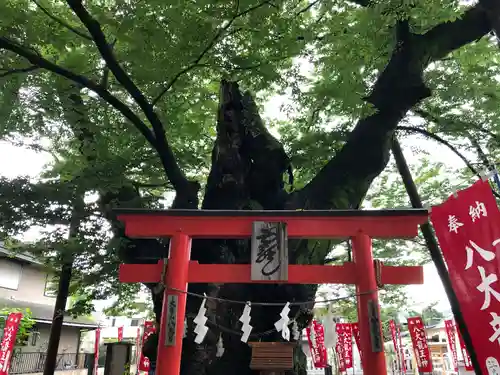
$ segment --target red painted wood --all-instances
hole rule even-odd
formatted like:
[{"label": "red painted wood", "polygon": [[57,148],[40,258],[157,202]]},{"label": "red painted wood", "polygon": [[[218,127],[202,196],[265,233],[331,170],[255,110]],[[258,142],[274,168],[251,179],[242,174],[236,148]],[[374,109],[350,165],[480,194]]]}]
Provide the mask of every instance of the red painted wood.
[{"label": "red painted wood", "polygon": [[[289,278],[288,283],[295,284],[356,284],[357,276],[354,263],[346,263],[342,265],[335,266],[327,265],[289,265]],[[188,283],[277,283],[275,282],[262,281],[256,282],[251,280],[251,264],[200,264],[195,261],[190,261]],[[153,283],[160,282],[163,260],[156,264],[121,264],[119,272],[119,281],[125,283]],[[423,283],[423,268],[419,266],[405,266],[395,267],[382,265],[382,284],[398,284],[402,285]]]},{"label": "red painted wood", "polygon": [[375,217],[364,216],[360,217],[267,217],[251,216],[231,217],[163,216],[159,214],[119,214],[118,219],[124,222],[127,236],[134,238],[170,237],[179,231],[191,237],[212,238],[242,238],[251,236],[252,228],[252,222],[257,221],[280,222],[287,222],[288,237],[315,238],[342,238],[354,236],[361,231],[372,238],[412,238],[417,236],[417,226],[428,219],[419,215],[415,215]]},{"label": "red painted wood", "polygon": [[423,266],[386,266],[382,264],[381,276],[382,284],[410,285],[413,284],[424,284]]},{"label": "red painted wood", "polygon": [[[354,263],[347,263],[341,266],[289,265],[289,283],[316,284],[338,283],[343,284],[356,284],[364,372],[376,375],[386,374],[384,353],[372,353],[367,306],[370,300],[378,301],[377,287],[371,247],[371,238],[393,238],[416,237],[417,227],[428,219],[420,214],[377,217],[369,216],[344,217],[340,216],[283,217],[257,216],[166,216],[159,213],[121,213],[118,218],[125,223],[126,233],[129,237],[141,238],[156,237],[172,237],[170,256],[165,280],[165,284],[180,291],[165,289],[158,353],[157,375],[179,375],[182,344],[182,335],[186,303],[186,291],[188,282],[197,283],[251,283],[251,265],[207,265],[189,261],[190,245],[190,237],[215,238],[241,238],[250,237],[253,221],[275,221],[286,222],[289,237],[313,238],[340,238],[353,237]],[[147,282],[152,283],[161,281],[162,261],[151,265],[125,264],[120,266],[120,282]],[[381,281],[385,284],[423,284],[423,267],[390,267],[381,265]],[[169,347],[164,346],[168,294],[177,294],[179,298],[176,345]]]},{"label": "red painted wood", "polygon": [[385,355],[383,348],[384,342],[382,332],[381,322],[378,323],[378,328],[381,340],[382,352],[374,352],[372,346],[371,337],[369,309],[369,303],[375,303],[378,309],[378,296],[376,275],[373,262],[372,249],[372,243],[370,237],[364,234],[359,234],[352,239],[353,251],[353,256],[357,271],[358,279],[356,287],[358,295],[357,298],[357,306],[361,348],[363,373],[366,374],[380,375],[387,374]]},{"label": "red painted wood", "polygon": [[[183,233],[177,233],[172,239],[170,244],[171,248],[169,260],[169,264],[172,266],[172,270],[167,270],[164,282],[177,290],[165,289],[163,298],[162,313],[159,336],[156,373],[163,375],[170,375],[180,374],[181,357],[187,294],[188,274],[191,246],[191,239]],[[168,295],[177,295],[178,301],[177,312],[175,345],[169,346],[165,345],[168,309]]]}]

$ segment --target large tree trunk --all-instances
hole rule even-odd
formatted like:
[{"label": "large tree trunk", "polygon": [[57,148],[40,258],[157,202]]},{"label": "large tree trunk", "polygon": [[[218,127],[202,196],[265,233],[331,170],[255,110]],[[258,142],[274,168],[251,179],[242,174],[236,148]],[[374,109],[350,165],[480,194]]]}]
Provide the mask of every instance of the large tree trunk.
[{"label": "large tree trunk", "polygon": [[[203,209],[284,209],[288,196],[284,190],[283,178],[290,168],[289,160],[281,145],[265,128],[258,113],[256,104],[249,93],[241,93],[236,83],[223,81],[221,85],[220,103],[217,124],[217,136],[212,155],[212,169],[208,179],[203,205]],[[182,374],[250,374],[249,365],[251,352],[247,344],[241,342],[240,335],[223,331],[209,323],[210,331],[202,345],[195,345],[192,321],[200,305],[201,299],[189,297],[187,306],[188,324],[188,335],[184,342]],[[195,293],[242,301],[282,302],[312,300],[317,286],[286,285],[226,285],[190,285],[189,290]],[[198,240],[193,242],[192,258],[202,263],[250,263],[249,240]],[[238,321],[243,309],[243,305],[211,301],[207,305],[207,315],[211,321],[221,326],[239,332],[241,325]],[[253,305],[251,314],[254,333],[262,333],[271,329],[279,318],[280,307],[261,307]],[[215,344],[222,333],[225,349],[224,355],[221,359],[215,358]],[[307,306],[300,311],[295,307],[291,312],[292,316],[300,315],[303,327],[310,317]],[[260,336],[252,335],[250,340],[279,341],[276,331],[269,334]],[[294,242],[289,246],[293,249],[298,244]],[[292,263],[294,252],[290,251]],[[298,350],[298,356],[303,355]]]}]

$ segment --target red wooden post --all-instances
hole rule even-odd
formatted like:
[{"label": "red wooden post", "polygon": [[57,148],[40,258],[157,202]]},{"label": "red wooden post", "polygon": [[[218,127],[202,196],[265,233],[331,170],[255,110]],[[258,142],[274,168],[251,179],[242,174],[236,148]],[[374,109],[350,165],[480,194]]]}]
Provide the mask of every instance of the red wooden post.
[{"label": "red wooden post", "polygon": [[[375,352],[372,346],[370,314],[370,304],[375,305],[379,316],[379,311],[377,285],[375,270],[373,263],[372,246],[371,238],[365,234],[361,233],[352,238],[353,242],[353,256],[358,276],[357,287],[357,306],[360,335],[361,349],[363,356],[362,366],[364,374],[386,374],[387,370],[386,367],[385,354],[383,350],[383,339],[381,339],[382,350],[379,352]],[[382,338],[382,329],[379,321],[378,327],[380,338]]]},{"label": "red wooden post", "polygon": [[[162,312],[158,345],[157,364],[157,369],[155,373],[165,375],[175,375],[180,374],[181,356],[187,293],[188,273],[191,245],[191,239],[185,234],[178,232],[171,238],[170,245],[170,251],[165,281],[166,287],[164,293]],[[176,295],[178,299],[177,308],[177,321],[176,328],[175,345],[169,346],[165,346],[167,324],[168,300],[168,295]]]}]

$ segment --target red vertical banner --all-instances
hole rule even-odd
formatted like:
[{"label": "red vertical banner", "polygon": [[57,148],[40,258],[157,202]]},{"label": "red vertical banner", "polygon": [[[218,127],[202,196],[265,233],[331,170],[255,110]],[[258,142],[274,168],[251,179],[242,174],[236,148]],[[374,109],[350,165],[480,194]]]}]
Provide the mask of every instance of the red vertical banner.
[{"label": "red vertical banner", "polygon": [[401,328],[400,325],[397,325],[396,328],[396,332],[399,348],[400,357],[401,363],[401,369],[404,375],[405,374],[406,374],[407,369],[406,366],[406,360],[405,355],[404,348],[402,344],[401,332]]},{"label": "red vertical banner", "polygon": [[22,316],[22,313],[10,313],[7,318],[0,347],[0,375],[8,375],[14,347],[15,346],[16,338]]},{"label": "red vertical banner", "polygon": [[473,371],[473,368],[471,360],[460,332],[458,331],[457,331],[459,339],[462,356],[464,360],[464,364],[466,371]]},{"label": "red vertical banner", "polygon": [[[156,331],[153,321],[146,321],[144,325],[144,330],[142,338],[142,345],[140,346],[144,346],[144,344],[147,340],[150,335]],[[150,367],[150,363],[149,358],[145,357],[142,353],[142,349],[140,355],[140,360],[138,364],[138,367],[139,371],[149,371]]]},{"label": "red vertical banner", "polygon": [[339,373],[342,373],[346,371],[345,355],[343,342],[343,338],[345,326],[344,323],[337,323],[336,325],[337,339],[337,343],[335,348],[338,359],[338,369]]},{"label": "red vertical banner", "polygon": [[490,368],[500,372],[500,284],[499,280],[500,270],[500,212],[488,182],[479,180],[467,189],[458,192],[457,198],[450,196],[444,203],[432,208],[431,219],[446,262],[453,287],[457,295],[462,313],[472,340],[473,347],[477,349],[477,357],[483,374],[487,374]]},{"label": "red vertical banner", "polygon": [[313,362],[315,368],[324,368],[328,366],[327,350],[324,344],[324,328],[322,324],[315,320],[311,321],[311,325],[306,328],[306,332]]},{"label": "red vertical banner", "polygon": [[396,353],[396,357],[399,367],[400,369],[401,367],[401,360],[400,356],[399,343],[397,339],[397,337],[396,324],[394,320],[390,320],[389,323],[389,327],[393,344],[395,353]]},{"label": "red vertical banner", "polygon": [[99,354],[100,334],[100,327],[98,327],[95,332],[95,338],[94,357],[94,368],[93,375],[97,375],[98,373],[98,366]]},{"label": "red vertical banner", "polygon": [[123,339],[123,334],[124,328],[125,327],[122,326],[118,327],[118,340],[120,343]]},{"label": "red vertical banner", "polygon": [[457,352],[456,341],[455,339],[456,335],[455,326],[452,320],[445,320],[445,327],[447,335],[448,340],[448,344],[452,355],[453,364],[454,366],[455,372],[458,372],[458,357]]},{"label": "red vertical banner", "polygon": [[353,368],[353,360],[352,331],[352,325],[349,323],[342,323],[344,324],[343,343],[344,349],[345,367],[346,369]]},{"label": "red vertical banner", "polygon": [[408,327],[412,342],[419,372],[425,372],[432,373],[432,362],[429,348],[427,343],[427,339],[424,325],[422,319],[418,317],[407,318],[408,323]]},{"label": "red vertical banner", "polygon": [[359,354],[361,362],[362,362],[362,355],[360,338],[359,325],[358,323],[352,323],[351,328],[352,326],[352,331]]}]

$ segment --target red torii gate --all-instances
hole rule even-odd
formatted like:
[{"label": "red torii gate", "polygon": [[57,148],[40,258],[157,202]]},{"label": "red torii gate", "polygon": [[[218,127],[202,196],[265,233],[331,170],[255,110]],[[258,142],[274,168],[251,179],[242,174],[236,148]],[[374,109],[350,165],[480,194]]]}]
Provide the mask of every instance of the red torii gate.
[{"label": "red torii gate", "polygon": [[[120,221],[124,222],[126,235],[131,238],[148,238],[171,237],[170,250],[166,274],[161,260],[158,264],[121,264],[119,274],[120,282],[131,283],[139,282],[148,283],[160,282],[163,274],[165,285],[157,361],[157,375],[179,375],[188,283],[269,283],[316,284],[334,283],[339,284],[355,284],[358,293],[357,306],[364,375],[386,375],[385,356],[383,350],[374,351],[372,345],[372,335],[381,335],[380,321],[375,330],[370,325],[370,311],[379,311],[376,273],[372,252],[371,238],[412,238],[418,235],[418,225],[427,221],[428,211],[424,209],[398,210],[344,210],[322,211],[241,211],[207,210],[162,210],[120,209],[115,211]],[[272,222],[283,222],[287,224],[288,237],[329,239],[336,238],[352,238],[354,261],[340,266],[324,265],[288,265],[288,281],[251,281],[251,264],[201,264],[190,260],[191,238],[249,238],[252,234],[252,223],[257,221]],[[423,268],[418,266],[404,266],[394,267],[381,265],[379,270],[382,284],[423,284]],[[175,340],[173,345],[165,346],[168,295],[176,296],[178,301]]]}]

